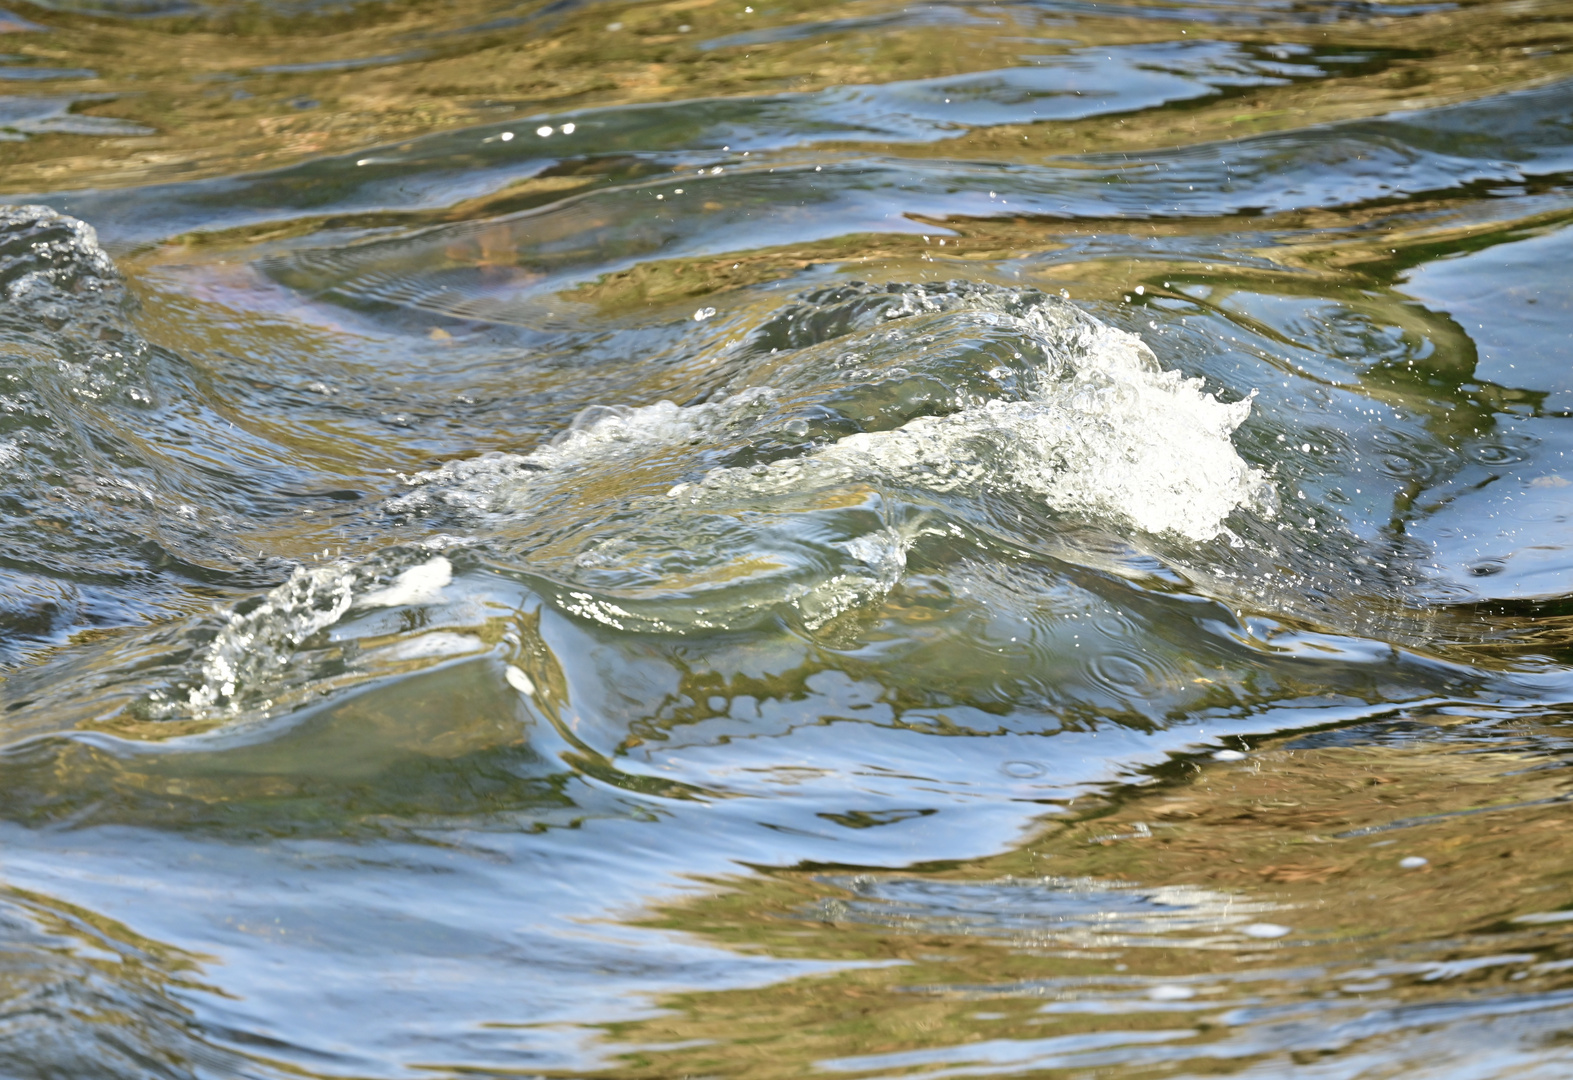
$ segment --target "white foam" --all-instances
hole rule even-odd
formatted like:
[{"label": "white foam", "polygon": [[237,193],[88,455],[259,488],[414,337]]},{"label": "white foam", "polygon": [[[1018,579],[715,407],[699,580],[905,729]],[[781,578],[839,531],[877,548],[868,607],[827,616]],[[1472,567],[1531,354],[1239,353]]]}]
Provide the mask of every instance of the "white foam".
[{"label": "white foam", "polygon": [[[245,700],[267,707],[267,695],[290,682],[290,669],[300,647],[316,634],[335,625],[354,609],[433,604],[441,600],[443,589],[452,582],[452,564],[440,555],[399,572],[390,583],[372,588],[387,565],[381,556],[358,564],[345,561],[297,567],[288,580],[268,592],[259,604],[243,613],[232,613],[202,653],[200,666],[187,691],[174,697],[163,691],[150,696],[149,705],[157,715],[230,716],[240,711]],[[454,634],[427,634],[383,653],[384,659],[417,659],[471,650],[475,638]]]},{"label": "white foam", "polygon": [[208,647],[196,682],[187,695],[187,710],[201,715],[231,706],[243,684],[261,682],[288,665],[296,647],[316,632],[336,623],[352,607],[354,578],[340,563],[310,567],[298,567],[289,580],[269,592],[261,604],[242,615],[233,615]]},{"label": "white foam", "polygon": [[1203,392],[1202,382],[1162,368],[1139,337],[1102,326],[1086,357],[1046,380],[1030,399],[1009,401],[993,400],[949,415],[921,417],[893,430],[856,433],[808,456],[778,461],[762,477],[757,470],[716,470],[700,485],[671,493],[699,503],[710,493],[743,489],[765,494],[856,481],[900,482],[943,492],[989,487],[1031,492],[1054,510],[1199,542],[1219,536],[1230,513],[1248,504],[1272,512],[1267,479],[1241,459],[1229,438],[1250,413],[1250,399],[1226,404]]},{"label": "white foam", "polygon": [[508,684],[525,696],[534,696],[535,688],[533,682],[523,670],[513,665],[508,665],[505,670],[505,678]]},{"label": "white foam", "polygon": [[546,444],[524,454],[493,453],[445,464],[440,468],[402,477],[407,484],[419,490],[390,501],[388,509],[398,512],[426,509],[437,503],[480,512],[495,512],[514,507],[542,482],[542,473],[554,474],[546,483],[555,485],[563,475],[582,467],[615,465],[657,449],[711,441],[742,414],[765,403],[772,394],[767,388],[750,389],[719,402],[682,407],[665,400],[638,408],[598,406],[584,411],[571,427]]},{"label": "white foam", "polygon": [[1263,922],[1249,924],[1243,927],[1241,932],[1248,937],[1269,940],[1283,937],[1292,932],[1290,927],[1279,924]]},{"label": "white foam", "polygon": [[439,601],[443,590],[452,580],[452,565],[446,557],[436,556],[430,560],[401,572],[390,585],[364,594],[354,604],[358,607],[385,607],[431,605]]},{"label": "white foam", "polygon": [[[823,310],[806,301],[775,320],[771,332],[727,355],[740,383],[770,380],[691,407],[664,401],[638,408],[602,407],[587,410],[559,437],[524,454],[489,454],[404,478],[413,490],[388,504],[395,513],[452,510],[487,521],[497,537],[567,588],[562,601],[571,611],[614,627],[662,630],[736,625],[767,607],[792,607],[811,629],[857,606],[876,602],[902,578],[912,538],[898,522],[904,504],[996,494],[1032,500],[1056,515],[1193,545],[1225,535],[1229,516],[1244,507],[1272,515],[1272,488],[1236,451],[1231,437],[1251,411],[1250,398],[1227,404],[1205,391],[1203,381],[1163,367],[1139,337],[1107,326],[1068,303],[1039,294],[958,284],[948,290],[851,288]],[[1014,369],[984,380],[969,365],[994,369],[997,349],[1015,340]],[[908,381],[956,387],[955,397],[902,399]],[[720,454],[751,457],[763,447],[775,461],[705,469]],[[764,348],[780,336],[808,341],[802,348]],[[893,328],[893,320],[930,320]]]}]

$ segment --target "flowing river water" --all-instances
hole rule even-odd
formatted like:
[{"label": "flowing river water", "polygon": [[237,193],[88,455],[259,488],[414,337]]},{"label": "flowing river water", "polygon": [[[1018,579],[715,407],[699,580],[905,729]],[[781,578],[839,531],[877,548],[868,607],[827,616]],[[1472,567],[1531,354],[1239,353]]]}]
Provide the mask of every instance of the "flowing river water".
[{"label": "flowing river water", "polygon": [[17,1080],[382,1078],[1573,1077],[1573,674],[1573,2],[1226,0],[1132,4],[1086,0],[395,0],[357,5],[189,0],[51,0],[0,14],[0,1075]]}]

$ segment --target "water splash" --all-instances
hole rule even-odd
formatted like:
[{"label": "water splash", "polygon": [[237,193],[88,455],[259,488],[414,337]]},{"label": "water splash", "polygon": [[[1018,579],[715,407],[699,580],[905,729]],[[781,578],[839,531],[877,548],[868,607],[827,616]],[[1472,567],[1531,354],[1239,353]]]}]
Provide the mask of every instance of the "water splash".
[{"label": "water splash", "polygon": [[1230,514],[1243,510],[1271,517],[1275,501],[1268,479],[1238,456],[1230,437],[1250,413],[1250,398],[1226,404],[1178,371],[1165,370],[1139,337],[1107,326],[1068,302],[1040,292],[949,281],[943,284],[842,285],[809,294],[770,317],[740,342],[722,346],[710,363],[725,376],[707,401],[682,407],[667,400],[638,408],[592,408],[554,440],[526,454],[490,454],[405,478],[414,490],[388,504],[390,513],[453,515],[569,589],[569,607],[615,626],[665,629],[743,625],[764,611],[792,607],[811,628],[884,595],[899,579],[913,541],[991,497],[1020,498],[1040,516],[1196,543],[1224,534]]}]

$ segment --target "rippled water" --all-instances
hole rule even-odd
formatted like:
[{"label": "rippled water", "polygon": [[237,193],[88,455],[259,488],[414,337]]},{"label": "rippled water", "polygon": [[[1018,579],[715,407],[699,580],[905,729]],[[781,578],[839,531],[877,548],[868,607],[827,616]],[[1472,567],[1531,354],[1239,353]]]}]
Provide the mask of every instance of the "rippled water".
[{"label": "rippled water", "polygon": [[1573,538],[1573,6],[1567,2],[925,3],[337,3],[63,0],[0,13],[0,626],[0,1074],[22,1078],[1243,1076],[1545,1078],[1573,1076]]}]

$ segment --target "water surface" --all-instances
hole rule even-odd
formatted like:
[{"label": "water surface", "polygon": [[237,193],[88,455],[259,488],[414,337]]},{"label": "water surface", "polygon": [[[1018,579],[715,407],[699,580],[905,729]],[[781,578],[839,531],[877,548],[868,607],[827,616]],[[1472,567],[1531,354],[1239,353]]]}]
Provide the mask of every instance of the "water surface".
[{"label": "water surface", "polygon": [[1565,842],[1573,675],[1573,367],[1573,40],[1568,3],[522,3],[248,4],[75,0],[0,12],[0,665],[0,1073],[21,1078],[1276,1076],[1564,1077],[1573,1069],[1573,849]]}]

